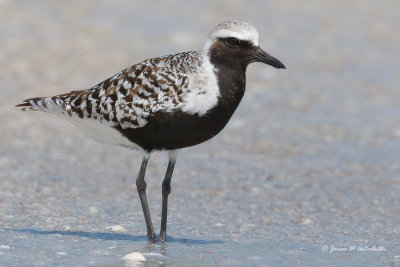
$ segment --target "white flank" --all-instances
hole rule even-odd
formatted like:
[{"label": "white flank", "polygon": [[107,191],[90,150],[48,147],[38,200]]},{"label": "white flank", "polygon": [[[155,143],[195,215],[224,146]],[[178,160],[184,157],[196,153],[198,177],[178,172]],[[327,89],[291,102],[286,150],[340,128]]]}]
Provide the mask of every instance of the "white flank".
[{"label": "white flank", "polygon": [[[54,101],[50,98],[45,98],[42,100],[46,102],[46,107],[43,106],[43,102],[40,100],[37,104],[32,101],[28,102],[32,105],[32,110],[42,111],[54,114],[68,121],[83,131],[86,136],[95,140],[102,143],[106,143],[110,144],[119,145],[133,149],[142,149],[130,141],[117,130],[111,126],[116,125],[114,123],[103,120],[88,118],[80,118],[76,116],[69,116],[62,106],[61,100],[57,99]],[[65,108],[68,110],[69,105]]]},{"label": "white flank", "polygon": [[60,117],[67,120],[80,129],[84,131],[84,135],[95,140],[102,143],[106,143],[110,144],[119,145],[130,148],[135,149],[140,149],[140,147],[136,145],[124,136],[117,130],[112,127],[111,123],[105,121],[101,121],[96,119],[82,119],[75,116],[71,116],[65,115]]}]

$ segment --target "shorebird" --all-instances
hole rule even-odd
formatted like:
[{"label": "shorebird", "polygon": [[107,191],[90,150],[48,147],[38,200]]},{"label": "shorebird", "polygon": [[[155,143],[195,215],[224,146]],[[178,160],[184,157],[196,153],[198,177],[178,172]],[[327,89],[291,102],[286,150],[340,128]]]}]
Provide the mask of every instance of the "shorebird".
[{"label": "shorebird", "polygon": [[196,145],[206,141],[218,134],[226,125],[241,101],[245,91],[245,74],[247,66],[254,62],[261,62],[277,68],[286,68],[281,62],[261,49],[258,44],[258,32],[251,24],[242,21],[230,20],[216,26],[198,51],[185,52],[146,60],[127,68],[89,89],[71,92],[50,97],[39,97],[27,99],[17,106],[25,110],[34,110],[52,113],[70,121],[84,131],[86,135],[98,141],[140,150],[144,154],[136,184],[144,215],[149,240],[153,242],[157,240],[149,211],[146,193],[145,173],[150,154],[155,151],[165,150],[169,152],[169,162],[162,184],[162,214],[159,240],[166,241],[168,195],[171,190],[171,179],[179,149]]}]

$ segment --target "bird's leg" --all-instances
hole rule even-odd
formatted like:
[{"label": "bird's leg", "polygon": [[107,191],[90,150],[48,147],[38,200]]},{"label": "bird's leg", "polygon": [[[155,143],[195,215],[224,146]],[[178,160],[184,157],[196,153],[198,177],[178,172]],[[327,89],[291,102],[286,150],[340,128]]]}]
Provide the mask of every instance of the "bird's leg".
[{"label": "bird's leg", "polygon": [[162,216],[161,221],[160,240],[162,241],[166,241],[166,234],[167,218],[168,196],[170,194],[171,190],[171,185],[170,187],[172,175],[174,168],[178,152],[179,151],[175,150],[169,152],[169,161],[165,177],[162,183]]},{"label": "bird's leg", "polygon": [[154,242],[155,240],[156,242],[156,235],[153,227],[149,210],[148,205],[146,193],[146,183],[144,179],[145,177],[145,173],[147,165],[150,155],[149,153],[146,153],[143,158],[140,170],[136,182],[137,189],[140,199],[143,210],[144,215],[147,229],[147,235],[150,241]]}]

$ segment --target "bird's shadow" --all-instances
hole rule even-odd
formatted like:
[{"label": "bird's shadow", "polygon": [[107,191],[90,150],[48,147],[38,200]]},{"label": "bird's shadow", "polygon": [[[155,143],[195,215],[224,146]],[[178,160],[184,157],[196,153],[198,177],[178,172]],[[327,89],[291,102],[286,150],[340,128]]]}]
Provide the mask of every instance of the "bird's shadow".
[{"label": "bird's shadow", "polygon": [[[27,228],[18,229],[14,228],[7,228],[3,230],[18,232],[42,235],[54,235],[75,236],[92,239],[111,240],[124,240],[136,242],[149,242],[147,236],[143,235],[136,235],[138,236],[128,234],[118,233],[97,232],[77,231],[48,230],[33,229]],[[221,244],[225,241],[217,240],[202,240],[198,239],[176,238],[171,236],[167,236],[167,243],[174,243],[190,245],[200,245]]]}]

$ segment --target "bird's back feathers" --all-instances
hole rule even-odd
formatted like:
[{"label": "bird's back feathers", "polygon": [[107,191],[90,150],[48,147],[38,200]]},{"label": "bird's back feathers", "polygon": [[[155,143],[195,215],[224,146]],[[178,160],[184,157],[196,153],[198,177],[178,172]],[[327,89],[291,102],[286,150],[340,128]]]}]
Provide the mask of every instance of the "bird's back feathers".
[{"label": "bird's back feathers", "polygon": [[[68,116],[83,119],[95,119],[107,124],[121,126],[121,128],[136,128],[143,127],[147,122],[150,115],[158,111],[171,112],[177,109],[187,109],[187,112],[200,113],[216,104],[219,93],[215,80],[212,84],[204,84],[205,80],[201,76],[210,76],[202,65],[204,60],[199,52],[186,52],[173,55],[145,60],[122,71],[91,88],[86,90],[76,91],[51,97],[35,98],[28,99],[18,106],[25,110],[32,110],[43,111],[56,114],[60,116]],[[194,95],[199,96],[203,95],[204,103],[191,103]],[[209,89],[213,90],[207,93]]]}]

